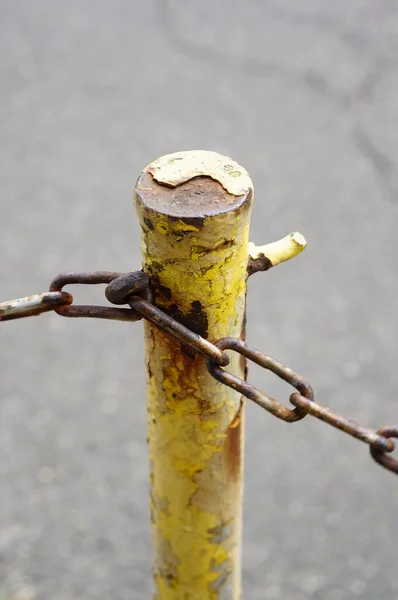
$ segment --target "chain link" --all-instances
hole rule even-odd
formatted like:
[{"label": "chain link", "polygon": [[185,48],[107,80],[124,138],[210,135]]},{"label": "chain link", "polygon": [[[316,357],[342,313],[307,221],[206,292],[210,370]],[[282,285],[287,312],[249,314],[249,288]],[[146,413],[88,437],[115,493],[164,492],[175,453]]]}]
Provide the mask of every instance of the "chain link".
[{"label": "chain link", "polygon": [[6,302],[0,303],[0,321],[4,321],[38,315],[42,313],[68,306],[72,303],[73,299],[71,295],[65,292],[59,291],[51,291],[22,298]]},{"label": "chain link", "polygon": [[[38,315],[46,311],[53,310],[63,317],[84,317],[128,321],[138,321],[143,317],[187,347],[204,356],[209,373],[219,382],[230,387],[280,419],[290,423],[303,419],[308,414],[370,445],[370,453],[374,460],[391,472],[398,474],[398,460],[389,455],[396,447],[392,438],[398,438],[398,426],[385,426],[376,431],[365,427],[316,402],[312,388],[302,377],[278,361],[262,353],[248,344],[242,339],[226,337],[212,343],[168,315],[153,304],[148,275],[142,271],[123,273],[100,271],[79,273],[62,273],[52,281],[49,292],[0,304],[0,321]],[[294,387],[297,391],[291,394],[289,401],[294,408],[288,408],[249,383],[224,369],[231,362],[224,350],[232,350],[270,371]],[[130,308],[118,308],[106,306],[74,305],[72,296],[63,291],[63,286],[72,284],[82,284],[86,285],[107,284],[105,295],[109,302],[115,305],[129,304]]]}]

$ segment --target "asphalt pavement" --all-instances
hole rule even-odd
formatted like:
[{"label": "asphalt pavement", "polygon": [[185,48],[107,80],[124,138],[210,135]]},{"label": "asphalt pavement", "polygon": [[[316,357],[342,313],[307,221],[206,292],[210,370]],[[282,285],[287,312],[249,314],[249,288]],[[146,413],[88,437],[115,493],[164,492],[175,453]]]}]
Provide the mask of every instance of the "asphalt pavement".
[{"label": "asphalt pavement", "polygon": [[[65,270],[132,270],[141,267],[139,233],[132,202],[132,189],[143,167],[162,154],[187,149],[210,149],[232,157],[250,172],[255,188],[251,241],[261,245],[298,229],[309,243],[301,257],[250,279],[247,340],[289,365],[312,383],[319,401],[371,427],[398,423],[397,237],[398,233],[398,6],[395,0],[316,0],[178,1],[0,0],[0,182],[1,186],[0,259],[1,301],[47,290],[53,275]],[[151,595],[151,544],[149,526],[142,325],[90,320],[69,320],[50,314],[0,325],[0,598],[7,600],[147,600]],[[288,426],[250,404],[247,411],[245,473],[243,597],[247,600],[395,600],[398,596],[397,544],[398,516],[398,478],[372,462],[367,446],[311,418]],[[252,381],[288,403],[289,387],[254,368],[250,370]],[[99,301],[98,290],[76,290],[76,301]]]}]

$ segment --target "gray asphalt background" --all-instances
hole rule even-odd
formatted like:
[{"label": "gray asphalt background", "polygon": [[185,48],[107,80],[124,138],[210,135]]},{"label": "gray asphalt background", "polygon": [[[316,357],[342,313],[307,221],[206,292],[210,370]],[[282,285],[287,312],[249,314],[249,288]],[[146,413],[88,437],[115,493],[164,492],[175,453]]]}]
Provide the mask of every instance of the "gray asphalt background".
[{"label": "gray asphalt background", "polygon": [[[64,270],[131,270],[140,267],[139,233],[131,199],[134,182],[145,165],[162,154],[185,149],[207,148],[232,156],[248,169],[256,186],[251,241],[264,244],[297,229],[307,237],[309,247],[301,257],[249,281],[248,334],[249,342],[289,364],[312,382],[319,400],[373,427],[398,422],[397,319],[398,151],[398,6],[395,0],[280,0],[178,1],[0,0],[0,63],[1,301],[46,290],[53,275]],[[1,325],[0,462],[0,597],[10,600],[150,599],[151,548],[148,513],[142,325],[66,319],[50,315]],[[248,407],[245,488],[243,597],[247,600],[393,600],[398,598],[397,543],[398,479],[372,462],[366,446],[312,419],[291,425],[283,424],[252,405]],[[290,388],[251,368],[251,380],[287,401]],[[100,300],[102,291],[76,290],[76,300]]]}]

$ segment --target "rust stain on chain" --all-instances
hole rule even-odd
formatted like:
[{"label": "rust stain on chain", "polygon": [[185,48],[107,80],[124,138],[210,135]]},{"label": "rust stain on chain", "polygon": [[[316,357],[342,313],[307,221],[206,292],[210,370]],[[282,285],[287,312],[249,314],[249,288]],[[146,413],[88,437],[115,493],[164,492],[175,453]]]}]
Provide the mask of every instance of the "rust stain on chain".
[{"label": "rust stain on chain", "polygon": [[[371,445],[370,450],[371,455],[376,462],[388,470],[397,474],[398,474],[398,460],[388,455],[381,449]],[[386,426],[381,428],[376,433],[386,438],[398,438],[398,426]],[[394,450],[394,444],[393,447]]]},{"label": "rust stain on chain", "polygon": [[[149,276],[141,271],[126,273],[100,271],[79,273],[62,273],[52,281],[49,292],[0,304],[0,321],[36,315],[52,309],[62,316],[98,318],[126,321],[136,321],[143,317],[153,323],[159,329],[178,340],[187,355],[193,357],[199,352],[206,358],[206,366],[212,376],[281,419],[290,422],[302,419],[305,415],[310,414],[347,434],[368,444],[374,460],[391,472],[398,474],[398,460],[389,455],[395,448],[394,438],[398,438],[398,426],[386,426],[377,431],[365,427],[314,401],[312,388],[305,380],[281,363],[248,345],[244,340],[236,338],[223,338],[214,344],[205,339],[208,332],[207,316],[198,302],[192,302],[191,311],[186,316],[172,305],[167,314],[152,304],[152,293],[149,287]],[[295,387],[298,391],[289,397],[295,408],[291,410],[265,394],[246,381],[247,368],[245,368],[245,378],[241,379],[222,369],[230,362],[225,349],[230,349],[239,353],[242,367],[247,358],[268,369]],[[118,308],[102,306],[83,306],[71,304],[73,300],[71,295],[63,291],[64,285],[77,284],[107,284],[106,298],[114,304],[129,304],[131,308]],[[242,401],[236,415],[226,431],[225,454],[230,470],[237,475],[240,452]],[[157,291],[167,300],[166,289]],[[208,409],[207,403],[202,408],[203,412]],[[244,338],[244,323],[242,334]]]},{"label": "rust stain on chain", "polygon": [[387,439],[373,430],[362,426],[351,419],[349,419],[337,413],[328,407],[323,406],[315,402],[311,402],[298,393],[293,393],[290,397],[290,401],[293,405],[302,409],[309,414],[358,439],[375,447],[384,452],[389,452],[393,451],[395,446],[392,440]]},{"label": "rust stain on chain", "polygon": [[56,311],[62,307],[66,307],[73,302],[73,297],[68,293],[60,291],[51,291],[41,294],[37,294],[22,298],[2,303],[0,303],[0,321],[4,321],[33,316],[37,316],[44,312],[47,312],[52,310]]}]

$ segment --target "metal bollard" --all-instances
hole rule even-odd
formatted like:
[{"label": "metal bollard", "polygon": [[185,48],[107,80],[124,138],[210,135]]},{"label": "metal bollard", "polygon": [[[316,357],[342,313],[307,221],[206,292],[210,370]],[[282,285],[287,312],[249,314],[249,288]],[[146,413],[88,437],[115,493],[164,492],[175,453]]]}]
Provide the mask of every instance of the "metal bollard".
[{"label": "metal bollard", "polygon": [[[151,514],[155,554],[154,564],[155,600],[236,600],[240,597],[242,492],[242,462],[244,403],[237,393],[219,383],[208,373],[204,357],[181,345],[150,323],[145,321]],[[149,275],[156,305],[198,334],[213,341],[225,336],[244,338],[249,225],[252,200],[252,183],[245,170],[230,159],[211,152],[198,151],[164,156],[147,167],[140,176],[135,189],[135,201],[141,228],[143,268]],[[234,354],[227,369],[239,377],[245,377],[245,358]]]}]

